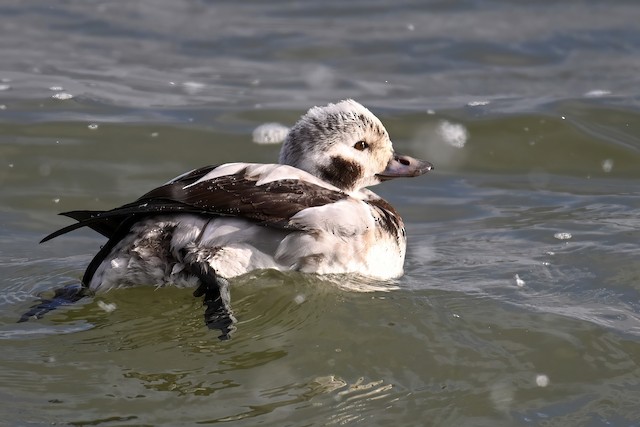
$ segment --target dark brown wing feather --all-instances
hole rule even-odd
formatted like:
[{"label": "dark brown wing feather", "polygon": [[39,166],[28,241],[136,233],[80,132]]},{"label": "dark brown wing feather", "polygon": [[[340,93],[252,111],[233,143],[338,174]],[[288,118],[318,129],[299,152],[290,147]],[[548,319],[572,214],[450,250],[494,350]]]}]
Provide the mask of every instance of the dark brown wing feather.
[{"label": "dark brown wing feather", "polygon": [[[60,229],[44,237],[39,243],[43,243],[68,232],[87,226],[108,238],[112,237],[115,232],[126,218],[137,215],[157,213],[169,208],[168,207],[163,208],[162,203],[157,203],[160,201],[155,201],[144,207],[132,208],[136,203],[135,202],[109,211],[98,211],[80,210],[60,213],[60,215],[67,216],[79,222]],[[216,165],[212,165],[199,168],[178,177],[166,184],[146,194],[141,199],[147,197],[155,191],[166,187],[170,185],[178,185],[185,186],[195,182],[217,167]],[[176,205],[172,209],[166,211],[180,212],[189,212],[188,206],[180,206]]]},{"label": "dark brown wing feather", "polygon": [[233,216],[252,220],[267,226],[279,228],[291,228],[289,219],[301,210],[342,200],[348,197],[345,193],[328,189],[296,179],[287,179],[270,182],[257,187],[255,179],[246,179],[244,170],[232,175],[226,175],[194,184],[216,167],[210,166],[193,171],[147,193],[134,202],[109,211],[74,211],[61,214],[80,221],[44,237],[43,242],[76,229],[87,226],[109,238],[118,230],[122,231],[122,225],[144,217],[167,213],[189,213],[213,216]]}]

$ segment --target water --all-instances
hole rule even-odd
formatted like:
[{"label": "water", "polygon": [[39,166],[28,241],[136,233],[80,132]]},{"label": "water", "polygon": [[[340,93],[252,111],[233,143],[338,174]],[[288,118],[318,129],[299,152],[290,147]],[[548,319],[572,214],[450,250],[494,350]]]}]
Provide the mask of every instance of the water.
[{"label": "water", "polygon": [[[9,0],[0,5],[0,264],[3,273],[0,282],[0,418],[8,425],[187,425],[232,422],[236,425],[323,425],[640,426],[640,265],[639,261],[640,95],[640,5],[633,1],[509,2],[505,1],[283,2],[31,2]],[[234,281],[232,302],[239,324],[233,340],[222,342],[202,325],[202,305],[188,290],[139,287],[109,292],[56,311],[38,322],[14,323],[41,293],[76,282],[104,239],[83,230],[39,246],[41,237],[70,222],[54,214],[71,209],[107,209],[131,200],[172,177],[194,167],[237,160],[268,162],[276,160],[279,146],[252,143],[252,131],[265,122],[291,125],[309,106],[354,97],[374,111],[386,125],[398,151],[432,160],[437,169],[425,177],[382,184],[377,190],[403,213],[409,237],[405,277],[369,292],[357,292],[366,285],[353,279],[261,272]]]}]

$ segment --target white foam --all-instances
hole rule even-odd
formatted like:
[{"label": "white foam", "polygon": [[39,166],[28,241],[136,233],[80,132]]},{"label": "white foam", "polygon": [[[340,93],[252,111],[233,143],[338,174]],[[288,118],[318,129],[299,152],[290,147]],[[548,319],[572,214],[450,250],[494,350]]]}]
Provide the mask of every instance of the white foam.
[{"label": "white foam", "polygon": [[554,234],[554,238],[561,240],[567,240],[572,238],[572,236],[570,233],[564,232],[559,232]]},{"label": "white foam", "polygon": [[484,106],[489,104],[491,102],[488,100],[475,100],[467,103],[467,106],[473,107],[480,106]]},{"label": "white foam", "polygon": [[115,303],[107,303],[103,301],[98,301],[97,303],[98,307],[105,311],[105,312],[110,313],[116,310],[117,307]]},{"label": "white foam", "polygon": [[540,387],[547,387],[549,384],[550,383],[549,378],[547,375],[543,374],[538,374],[535,379],[536,384]]},{"label": "white foam", "polygon": [[283,142],[289,130],[289,128],[279,123],[265,123],[260,125],[254,130],[252,134],[253,142],[260,144],[275,144]]},{"label": "white foam", "polygon": [[59,92],[52,95],[53,100],[54,99],[63,100],[73,99],[73,95],[69,93],[63,92]]},{"label": "white foam", "polygon": [[463,148],[467,141],[469,135],[467,130],[465,126],[461,124],[454,123],[444,120],[439,123],[437,131],[443,140],[445,142],[449,145],[456,148]]},{"label": "white foam", "polygon": [[584,95],[586,97],[599,97],[606,96],[611,94],[611,92],[607,90],[606,90],[597,89],[586,92]]}]

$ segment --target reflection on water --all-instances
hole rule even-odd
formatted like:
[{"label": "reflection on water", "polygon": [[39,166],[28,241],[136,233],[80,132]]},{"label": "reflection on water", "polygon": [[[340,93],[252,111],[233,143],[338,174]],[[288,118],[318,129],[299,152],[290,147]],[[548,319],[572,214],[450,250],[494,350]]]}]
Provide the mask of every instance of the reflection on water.
[{"label": "reflection on water", "polygon": [[[640,350],[639,229],[640,127],[638,62],[640,47],[637,2],[540,1],[536,3],[447,1],[353,2],[175,2],[152,0],[124,3],[64,1],[44,6],[13,0],[2,2],[0,86],[0,342],[0,418],[9,424],[135,425],[215,424],[264,425],[635,425],[640,418],[637,361]],[[273,142],[310,106],[350,97],[360,100],[383,120],[398,151],[432,160],[436,172],[420,179],[384,183],[376,189],[404,215],[409,239],[405,277],[378,284],[356,278],[258,272],[235,280],[231,293],[238,329],[231,340],[223,342],[203,326],[203,304],[186,289],[131,288],[106,292],[59,309],[36,322],[15,323],[38,296],[76,282],[104,239],[90,231],[80,231],[40,246],[38,240],[66,222],[55,213],[76,209],[109,209],[134,198],[172,177],[198,166],[234,161],[271,162],[277,160],[279,145],[251,142]]]}]

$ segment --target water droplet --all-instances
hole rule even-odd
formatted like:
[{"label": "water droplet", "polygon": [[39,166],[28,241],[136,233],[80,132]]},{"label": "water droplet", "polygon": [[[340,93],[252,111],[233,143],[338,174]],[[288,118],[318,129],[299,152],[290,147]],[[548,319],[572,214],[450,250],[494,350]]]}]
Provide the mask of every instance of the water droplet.
[{"label": "water droplet", "polygon": [[526,283],[525,282],[525,281],[520,278],[518,274],[514,274],[516,275],[514,277],[516,281],[516,285],[519,287],[524,287]]},{"label": "water droplet", "polygon": [[415,26],[413,24],[409,23],[406,26],[407,30],[412,31],[416,30],[415,29]]},{"label": "water droplet", "polygon": [[98,129],[98,124],[93,123],[88,125],[88,129],[93,130]]},{"label": "water droplet", "polygon": [[150,135],[150,136],[156,138],[154,137],[158,137],[159,133],[157,132],[152,132]]},{"label": "water droplet", "polygon": [[467,103],[467,106],[473,107],[480,106],[484,106],[490,104],[490,101],[488,100],[475,100]]},{"label": "water droplet", "polygon": [[605,159],[602,163],[602,168],[605,173],[607,173],[611,172],[614,163],[612,159]]},{"label": "water droplet", "polygon": [[609,95],[612,93],[610,91],[606,90],[595,89],[587,92],[583,95],[586,97],[600,97],[604,96]]},{"label": "water droplet", "polygon": [[6,84],[0,84],[0,91],[6,91],[10,89],[11,87],[10,85]]},{"label": "water droplet", "polygon": [[548,386],[550,381],[548,376],[544,374],[538,374],[535,379],[536,384],[540,387],[546,387]]},{"label": "water droplet", "polygon": [[3,104],[0,104],[0,110],[6,110],[7,108],[7,106]]},{"label": "water droplet", "polygon": [[73,99],[73,95],[69,93],[64,92],[60,92],[52,95],[53,100],[54,99],[63,100]]},{"label": "water droplet", "polygon": [[298,304],[303,304],[301,303],[305,302],[306,298],[304,295],[300,294],[299,294],[294,297],[294,302]]},{"label": "water droplet", "polygon": [[57,204],[60,202],[60,198],[56,198],[52,199],[53,202]]},{"label": "water droplet", "polygon": [[570,233],[564,232],[557,232],[559,233],[555,233],[554,236],[556,239],[563,240],[567,240],[572,238],[572,236]]},{"label": "water droplet", "polygon": [[107,303],[103,301],[98,301],[97,303],[98,307],[105,311],[105,312],[110,313],[116,310],[117,307],[115,303]]},{"label": "water droplet", "polygon": [[65,89],[61,86],[52,86],[48,88],[50,89],[48,90],[55,91],[62,91]]}]

